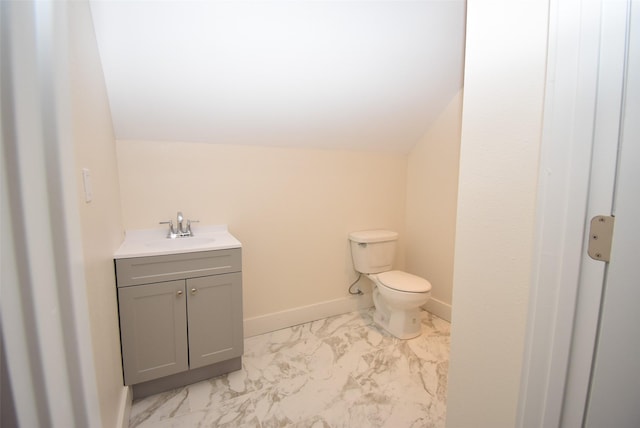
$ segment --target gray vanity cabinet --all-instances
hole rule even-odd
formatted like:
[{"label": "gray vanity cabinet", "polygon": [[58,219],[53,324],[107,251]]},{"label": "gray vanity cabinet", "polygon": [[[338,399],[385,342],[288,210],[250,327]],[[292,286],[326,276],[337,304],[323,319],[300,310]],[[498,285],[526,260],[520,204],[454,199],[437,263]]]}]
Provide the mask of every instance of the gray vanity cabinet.
[{"label": "gray vanity cabinet", "polygon": [[240,267],[240,249],[196,253],[120,259],[116,260],[124,379],[126,385],[134,385],[181,373],[212,366],[218,363],[240,357],[243,351],[242,282]]}]

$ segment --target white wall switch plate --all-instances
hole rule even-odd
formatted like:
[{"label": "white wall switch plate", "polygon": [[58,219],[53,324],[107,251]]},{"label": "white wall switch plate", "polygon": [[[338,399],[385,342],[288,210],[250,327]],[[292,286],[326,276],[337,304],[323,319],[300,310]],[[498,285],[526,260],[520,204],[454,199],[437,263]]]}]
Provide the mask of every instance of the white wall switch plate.
[{"label": "white wall switch plate", "polygon": [[91,202],[93,197],[92,189],[91,176],[90,170],[87,168],[83,168],[82,171],[83,182],[84,186],[85,202]]}]

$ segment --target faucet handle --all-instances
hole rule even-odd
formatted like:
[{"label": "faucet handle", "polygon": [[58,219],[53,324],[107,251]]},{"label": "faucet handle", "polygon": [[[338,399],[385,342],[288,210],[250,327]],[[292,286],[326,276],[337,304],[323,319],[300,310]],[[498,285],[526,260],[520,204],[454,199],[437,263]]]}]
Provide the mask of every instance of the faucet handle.
[{"label": "faucet handle", "polygon": [[167,221],[159,222],[159,224],[169,224],[169,230],[168,237],[170,238],[174,238],[176,234],[172,220]]},{"label": "faucet handle", "polygon": [[191,224],[194,223],[199,223],[199,220],[192,220],[188,219],[187,222],[186,233],[191,236],[193,236],[193,232],[191,230]]}]

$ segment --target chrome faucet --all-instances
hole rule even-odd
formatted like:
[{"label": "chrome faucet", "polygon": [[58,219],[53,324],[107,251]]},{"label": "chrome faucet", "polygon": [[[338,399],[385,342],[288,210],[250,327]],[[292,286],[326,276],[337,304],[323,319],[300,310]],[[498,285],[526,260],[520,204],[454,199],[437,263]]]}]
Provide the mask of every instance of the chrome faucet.
[{"label": "chrome faucet", "polygon": [[183,216],[181,211],[178,211],[177,214],[177,230],[179,234],[180,234],[184,233],[183,226]]},{"label": "chrome faucet", "polygon": [[187,220],[186,229],[183,225],[184,218],[182,212],[178,211],[177,216],[177,224],[175,228],[172,220],[160,222],[159,224],[169,224],[169,231],[166,238],[173,239],[181,237],[186,237],[193,236],[193,233],[191,229],[191,223],[195,223],[199,220]]}]

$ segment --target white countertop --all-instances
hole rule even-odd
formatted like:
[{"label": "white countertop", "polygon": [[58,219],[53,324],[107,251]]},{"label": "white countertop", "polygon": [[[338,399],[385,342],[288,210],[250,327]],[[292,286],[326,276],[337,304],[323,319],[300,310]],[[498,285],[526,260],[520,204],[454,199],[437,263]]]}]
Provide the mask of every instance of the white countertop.
[{"label": "white countertop", "polygon": [[131,230],[126,231],[124,242],[114,254],[115,259],[175,254],[235,248],[241,248],[241,244],[234,236],[229,233],[226,225],[206,226],[191,225],[193,236],[171,239],[167,238],[168,227],[151,229]]}]

